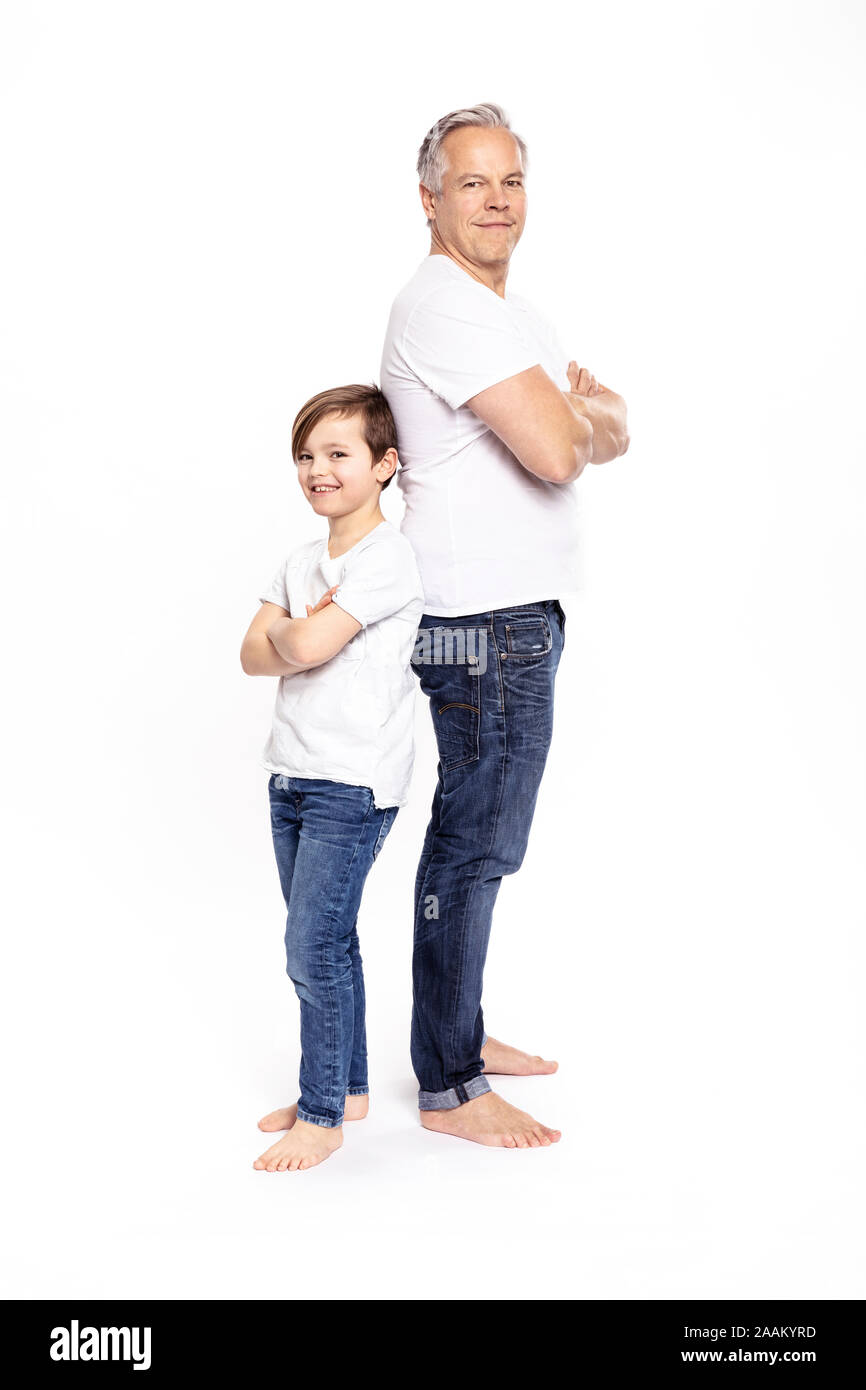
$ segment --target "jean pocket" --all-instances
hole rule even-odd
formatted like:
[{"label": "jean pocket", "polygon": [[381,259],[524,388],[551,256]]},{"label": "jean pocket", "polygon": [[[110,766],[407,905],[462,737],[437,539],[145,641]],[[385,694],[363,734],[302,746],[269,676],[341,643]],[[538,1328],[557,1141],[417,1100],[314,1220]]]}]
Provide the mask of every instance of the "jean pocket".
[{"label": "jean pocket", "polygon": [[468,642],[449,654],[457,659],[445,660],[429,659],[420,661],[417,671],[423,693],[429,701],[441,767],[446,772],[477,760],[479,756],[481,681],[479,664],[473,647]]},{"label": "jean pocket", "polygon": [[443,704],[438,704],[435,699],[432,705],[435,732],[442,770],[451,770],[477,760],[479,756],[480,711],[478,706],[464,701],[447,701]]},{"label": "jean pocket", "polygon": [[479,755],[480,707],[481,694],[478,677],[470,677],[467,666],[449,667],[427,665],[422,667],[419,673],[422,689],[429,700],[440,763],[444,772],[478,760]]},{"label": "jean pocket", "polygon": [[505,654],[508,660],[530,661],[544,656],[552,649],[552,635],[547,617],[541,614],[537,616],[524,618],[505,623]]}]

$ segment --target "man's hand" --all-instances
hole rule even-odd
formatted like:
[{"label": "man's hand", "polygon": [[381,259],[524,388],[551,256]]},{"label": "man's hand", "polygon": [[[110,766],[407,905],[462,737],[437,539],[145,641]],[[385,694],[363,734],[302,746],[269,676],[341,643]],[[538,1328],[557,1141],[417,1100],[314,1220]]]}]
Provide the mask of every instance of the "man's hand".
[{"label": "man's hand", "polygon": [[315,606],[305,605],[307,617],[311,616],[315,613],[321,611],[326,605],[330,603],[333,595],[339,586],[333,585],[317,603]]},{"label": "man's hand", "polygon": [[606,390],[586,368],[579,368],[577,362],[573,360],[568,364],[567,373],[572,392],[579,395],[590,396],[604,393]]},{"label": "man's hand", "polygon": [[[629,444],[626,416],[626,402],[614,392],[600,384],[587,368],[580,368],[572,359],[567,368],[570,390],[564,393],[575,412],[590,419],[593,427],[592,455],[590,461],[595,464],[605,463],[625,453]],[[600,399],[601,395],[607,396],[605,402]]]}]

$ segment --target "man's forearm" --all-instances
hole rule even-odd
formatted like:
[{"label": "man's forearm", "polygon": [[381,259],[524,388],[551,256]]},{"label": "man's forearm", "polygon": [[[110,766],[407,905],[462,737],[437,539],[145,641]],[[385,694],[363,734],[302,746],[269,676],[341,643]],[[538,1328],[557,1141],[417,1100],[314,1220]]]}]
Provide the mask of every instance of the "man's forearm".
[{"label": "man's forearm", "polygon": [[569,390],[563,393],[576,413],[588,419],[593,427],[592,452],[590,462],[599,464],[607,462],[626,452],[629,442],[625,399],[606,388],[599,394],[589,397]]}]

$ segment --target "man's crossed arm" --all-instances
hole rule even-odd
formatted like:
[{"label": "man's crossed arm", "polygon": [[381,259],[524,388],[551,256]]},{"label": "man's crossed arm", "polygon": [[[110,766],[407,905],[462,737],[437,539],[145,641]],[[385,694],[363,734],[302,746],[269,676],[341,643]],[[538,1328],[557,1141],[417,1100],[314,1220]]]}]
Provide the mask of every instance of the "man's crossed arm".
[{"label": "man's crossed arm", "polygon": [[562,392],[540,364],[481,391],[466,403],[495,432],[527,470],[546,481],[565,484],[579,477],[587,463],[604,463],[626,452],[629,442],[624,398],[597,383],[588,370],[571,361],[567,369],[571,390]]}]

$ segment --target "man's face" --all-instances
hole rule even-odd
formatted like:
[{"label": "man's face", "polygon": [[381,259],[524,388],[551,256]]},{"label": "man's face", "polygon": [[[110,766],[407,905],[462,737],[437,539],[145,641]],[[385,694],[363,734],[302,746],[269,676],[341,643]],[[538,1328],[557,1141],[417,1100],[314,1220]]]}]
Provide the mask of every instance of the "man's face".
[{"label": "man's face", "polygon": [[501,128],[466,127],[448,133],[443,142],[444,169],[441,194],[422,193],[425,210],[435,223],[435,230],[446,249],[456,251],[472,263],[488,266],[507,264],[523,230],[527,206],[523,169],[519,148],[512,134]]},{"label": "man's face", "polygon": [[309,433],[297,458],[298,479],[303,492],[317,514],[332,517],[342,516],[378,499],[379,485],[396,468],[396,451],[390,449],[375,469],[371,451],[364,438],[360,413],[343,417],[333,414],[322,418]]}]

